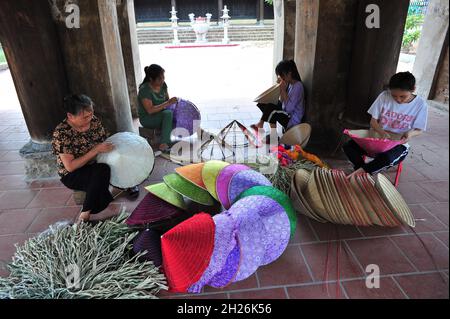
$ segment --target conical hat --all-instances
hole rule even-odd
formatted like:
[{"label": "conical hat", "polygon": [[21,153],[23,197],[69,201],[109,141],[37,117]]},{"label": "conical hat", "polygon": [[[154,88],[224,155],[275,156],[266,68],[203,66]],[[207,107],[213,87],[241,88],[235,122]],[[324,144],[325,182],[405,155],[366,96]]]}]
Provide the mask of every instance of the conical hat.
[{"label": "conical hat", "polygon": [[229,210],[229,214],[246,214],[251,211],[255,211],[259,214],[264,225],[265,230],[263,239],[265,246],[265,253],[259,265],[266,265],[276,260],[285,250],[288,244],[290,236],[290,226],[289,219],[283,207],[270,197],[259,195],[252,195],[238,200]]},{"label": "conical hat", "polygon": [[157,231],[146,229],[148,230],[141,231],[136,237],[133,243],[133,251],[135,254],[146,251],[146,253],[142,256],[140,258],[141,261],[152,261],[156,267],[160,267],[162,263],[161,242],[160,235]]},{"label": "conical hat", "polygon": [[306,123],[302,123],[291,128],[282,136],[280,140],[280,144],[295,145],[300,145],[303,149],[307,146],[311,133],[311,127],[310,125]]},{"label": "conical hat", "polygon": [[248,166],[240,164],[232,164],[223,168],[219,173],[216,180],[216,189],[219,200],[225,209],[229,209],[231,205],[229,201],[229,197],[228,190],[231,179],[237,172],[250,169]]},{"label": "conical hat", "polygon": [[153,170],[155,161],[153,151],[146,139],[134,133],[128,132],[121,132],[113,135],[106,139],[106,142],[114,144],[114,148],[111,152],[98,154],[96,158],[96,162],[108,164],[111,170],[110,183],[119,188],[129,188],[141,184],[150,175]]},{"label": "conical hat", "polygon": [[127,219],[125,224],[132,226],[153,223],[163,220],[171,218],[183,214],[183,210],[181,210],[177,207],[173,205],[151,193],[148,193],[139,204]]},{"label": "conical hat", "polygon": [[207,190],[211,195],[213,197],[217,200],[219,201],[216,189],[216,180],[219,173],[222,169],[230,164],[226,162],[216,160],[213,160],[206,162],[202,170],[202,178]]},{"label": "conical hat", "polygon": [[196,163],[198,164],[194,164],[178,167],[175,170],[178,174],[188,181],[201,188],[205,190],[206,190],[206,186],[203,182],[202,175],[202,170],[204,166],[204,163]]},{"label": "conical hat", "polygon": [[[188,292],[195,293],[200,293],[203,287],[210,282],[213,277],[222,271],[229,255],[236,245],[234,229],[234,220],[227,214],[222,213],[214,216],[213,217],[215,225],[214,250],[209,264],[202,276],[196,283],[189,287]],[[231,281],[231,277],[228,281]]]},{"label": "conical hat", "polygon": [[163,177],[164,182],[173,190],[178,193],[200,204],[210,206],[214,205],[214,200],[208,192],[201,188],[187,181],[176,173],[172,173],[167,175]]},{"label": "conical hat", "polygon": [[317,221],[322,223],[326,223],[327,221],[314,212],[312,208],[307,201],[303,194],[308,184],[311,174],[310,172],[304,169],[298,169],[294,175],[291,185],[291,191],[290,196],[293,201],[294,206],[296,210],[313,219]]},{"label": "conical hat", "polygon": [[169,285],[169,291],[174,292],[186,292],[191,285],[199,280],[207,267],[213,252],[214,244],[215,227],[213,219],[209,214],[199,213],[179,224],[161,236],[161,241],[163,261],[163,269]]},{"label": "conical hat", "polygon": [[380,194],[381,194],[385,201],[391,209],[392,212],[402,221],[407,225],[415,228],[415,221],[410,210],[408,206],[401,195],[388,179],[382,174],[378,174],[376,180],[376,186]]},{"label": "conical hat", "polygon": [[236,238],[234,247],[230,253],[227,258],[224,266],[221,271],[214,276],[209,283],[210,286],[216,288],[223,288],[232,283],[236,277],[241,261],[241,247],[238,242]]},{"label": "conical hat", "polygon": [[186,210],[186,205],[182,196],[178,193],[169,188],[165,183],[157,183],[159,184],[150,185],[144,188],[146,189],[146,190],[155,195],[161,199],[183,210]]},{"label": "conical hat", "polygon": [[229,196],[229,201],[232,205],[241,193],[246,190],[252,187],[257,186],[272,186],[271,182],[262,174],[253,170],[245,170],[235,173],[230,181],[229,186],[228,192]]},{"label": "conical hat", "polygon": [[238,197],[238,201],[243,198],[254,195],[259,195],[266,196],[278,202],[284,209],[288,216],[290,223],[290,233],[292,237],[295,233],[295,231],[297,224],[297,215],[290,199],[286,194],[279,190],[271,186],[255,186],[245,191]]},{"label": "conical hat", "polygon": [[269,88],[263,92],[257,97],[255,98],[254,102],[261,103],[268,103],[277,104],[280,96],[280,84],[277,83]]},{"label": "conical hat", "polygon": [[350,182],[355,193],[358,197],[360,202],[363,206],[364,208],[364,212],[369,218],[371,222],[370,224],[372,224],[380,226],[384,226],[384,225],[378,216],[371,202],[360,185],[356,176],[352,176],[354,177],[350,178]]}]

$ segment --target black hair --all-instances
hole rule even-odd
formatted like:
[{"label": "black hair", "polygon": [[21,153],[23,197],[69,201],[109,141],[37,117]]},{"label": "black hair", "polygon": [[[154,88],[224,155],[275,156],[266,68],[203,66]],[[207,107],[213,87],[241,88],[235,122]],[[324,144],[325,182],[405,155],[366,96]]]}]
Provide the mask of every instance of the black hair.
[{"label": "black hair", "polygon": [[392,76],[389,82],[389,89],[397,89],[407,91],[414,91],[416,83],[416,80],[413,74],[409,72],[401,72]]},{"label": "black hair", "polygon": [[152,81],[150,80],[155,80],[162,75],[165,71],[162,67],[156,64],[152,64],[149,66],[144,67],[145,77],[141,85],[145,83]]},{"label": "black hair", "polygon": [[87,109],[91,109],[94,107],[94,103],[91,98],[83,94],[73,94],[66,96],[64,99],[64,108],[67,113],[69,113],[73,115],[79,115],[82,111]]},{"label": "black hair", "polygon": [[275,72],[277,76],[283,75],[284,76],[291,72],[291,74],[292,78],[296,80],[301,82],[302,81],[295,62],[294,60],[284,60],[280,62],[279,62],[275,69]]}]

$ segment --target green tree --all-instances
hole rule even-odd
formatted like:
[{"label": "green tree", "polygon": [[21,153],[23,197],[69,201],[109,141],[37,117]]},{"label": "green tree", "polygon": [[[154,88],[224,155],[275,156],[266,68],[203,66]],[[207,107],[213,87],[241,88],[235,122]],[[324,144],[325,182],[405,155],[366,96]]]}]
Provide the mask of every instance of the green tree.
[{"label": "green tree", "polygon": [[269,4],[269,5],[273,5],[273,0],[265,0],[265,2]]},{"label": "green tree", "polygon": [[405,30],[403,38],[402,45],[404,48],[408,48],[413,43],[419,40],[421,34],[423,22],[424,22],[424,16],[420,14],[410,14],[412,15],[408,15],[405,26]]}]

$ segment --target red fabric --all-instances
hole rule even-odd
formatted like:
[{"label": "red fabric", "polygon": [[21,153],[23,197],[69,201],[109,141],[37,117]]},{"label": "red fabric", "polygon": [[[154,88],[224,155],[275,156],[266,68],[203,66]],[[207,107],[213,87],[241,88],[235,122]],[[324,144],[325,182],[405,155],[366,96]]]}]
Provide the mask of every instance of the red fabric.
[{"label": "red fabric", "polygon": [[167,279],[170,292],[186,292],[189,287],[200,279],[209,264],[213,252],[214,244],[215,225],[213,219],[209,214],[203,213],[199,213],[179,224],[164,234],[161,238],[162,251],[164,272]]}]

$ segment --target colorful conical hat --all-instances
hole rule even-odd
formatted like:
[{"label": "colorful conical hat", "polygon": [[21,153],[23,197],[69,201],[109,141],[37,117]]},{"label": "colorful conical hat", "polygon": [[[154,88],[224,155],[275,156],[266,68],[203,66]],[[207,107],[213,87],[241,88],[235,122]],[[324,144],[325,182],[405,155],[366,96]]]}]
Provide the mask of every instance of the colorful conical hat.
[{"label": "colorful conical hat", "polygon": [[219,199],[217,195],[216,186],[216,180],[219,174],[219,173],[222,169],[230,164],[226,162],[216,160],[212,160],[207,162],[206,162],[202,170],[202,178],[207,190],[211,195],[213,197],[217,200],[219,201]]},{"label": "colorful conical hat", "polygon": [[266,232],[264,224],[261,217],[256,210],[249,209],[235,209],[231,212],[229,211],[230,216],[232,217],[235,223],[237,240],[240,248],[240,263],[238,272],[233,280],[233,282],[244,280],[253,274],[262,263],[266,250],[266,246],[265,242]]},{"label": "colorful conical hat", "polygon": [[141,255],[140,260],[145,261],[152,261],[156,267],[160,267],[162,263],[161,242],[160,233],[156,232],[157,231],[146,229],[148,230],[141,231],[136,237],[133,243],[133,252],[136,254],[142,252],[146,252],[142,257]]},{"label": "colorful conical hat", "polygon": [[237,172],[250,169],[248,166],[240,164],[232,164],[225,167],[220,171],[216,181],[216,189],[218,198],[222,205],[225,209],[229,209],[231,205],[229,201],[228,193],[228,189],[231,179]]},{"label": "colorful conical hat", "polygon": [[184,166],[178,167],[175,170],[178,174],[188,181],[205,190],[207,190],[202,178],[202,170],[204,166],[205,163],[198,163],[196,164],[192,164]]},{"label": "colorful conical hat", "polygon": [[238,200],[248,196],[259,195],[266,196],[278,202],[284,209],[288,216],[290,223],[290,233],[292,237],[295,233],[295,231],[297,224],[297,215],[291,201],[289,197],[281,191],[271,186],[255,186],[243,192],[238,198]]},{"label": "colorful conical hat", "polygon": [[232,283],[236,276],[240,266],[241,260],[241,255],[240,246],[237,238],[236,238],[234,247],[230,253],[227,258],[224,266],[220,272],[219,272],[210,280],[209,285],[215,288],[223,288]]},{"label": "colorful conical hat", "polygon": [[289,219],[283,207],[270,197],[259,195],[252,195],[238,200],[230,209],[228,213],[238,215],[246,215],[256,211],[260,216],[265,229],[263,240],[265,248],[265,253],[261,261],[260,265],[266,265],[277,259],[285,250],[288,244],[290,236],[290,226]]},{"label": "colorful conical hat", "polygon": [[228,195],[229,193],[229,201],[232,205],[241,193],[248,189],[249,189],[255,186],[272,186],[271,182],[262,174],[253,170],[244,170],[237,173],[233,175],[229,184]]},{"label": "colorful conical hat", "polygon": [[127,219],[126,224],[131,226],[147,224],[156,222],[174,217],[183,214],[183,210],[181,210],[177,207],[173,205],[151,193],[148,193],[139,204]]},{"label": "colorful conical hat", "polygon": [[179,224],[161,236],[161,241],[163,261],[163,268],[171,292],[186,292],[189,287],[200,279],[209,264],[214,248],[215,225],[212,218],[209,214],[199,213]]},{"label": "colorful conical hat", "polygon": [[146,189],[146,190],[155,195],[161,199],[175,206],[184,210],[187,208],[183,198],[180,194],[176,192],[171,189],[164,183],[157,183],[159,184],[150,185],[144,188]]},{"label": "colorful conical hat", "polygon": [[210,206],[214,205],[214,200],[208,192],[201,188],[187,181],[176,173],[172,173],[167,175],[163,177],[164,182],[173,190],[178,193],[190,199],[195,202],[205,205]]},{"label": "colorful conical hat", "polygon": [[215,226],[214,250],[209,264],[207,268],[200,279],[188,289],[188,292],[195,293],[200,293],[203,287],[210,282],[213,277],[222,271],[229,255],[236,245],[234,229],[234,221],[229,214],[220,213],[214,216],[213,218]]}]

